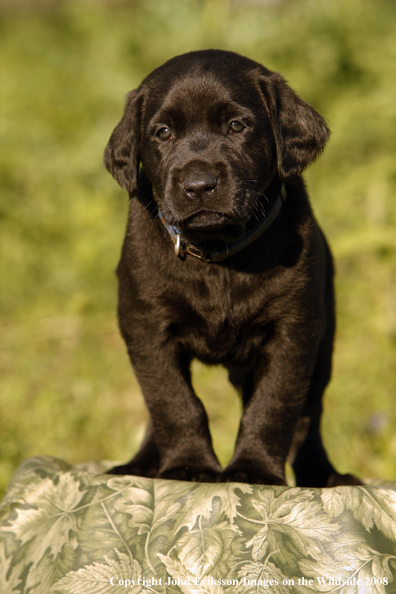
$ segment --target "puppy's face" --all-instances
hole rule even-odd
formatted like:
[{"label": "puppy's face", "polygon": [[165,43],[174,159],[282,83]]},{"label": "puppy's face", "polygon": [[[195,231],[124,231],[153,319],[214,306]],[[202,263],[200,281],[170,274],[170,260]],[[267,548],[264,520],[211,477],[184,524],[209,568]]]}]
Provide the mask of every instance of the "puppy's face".
[{"label": "puppy's face", "polygon": [[247,223],[265,215],[266,191],[276,176],[285,181],[299,174],[323,148],[329,133],[322,118],[290,89],[281,76],[248,59],[233,53],[214,50],[207,50],[182,55],[172,59],[149,75],[138,89],[129,94],[123,118],[112,134],[105,153],[105,164],[120,184],[132,194],[136,193],[139,162],[152,185],[152,192],[161,216],[169,223],[177,226],[184,235],[201,239],[236,239],[244,234]]},{"label": "puppy's face", "polygon": [[150,88],[146,96],[141,145],[141,159],[145,173],[152,183],[153,193],[162,216],[170,223],[175,225],[186,235],[194,235],[199,238],[214,238],[235,239],[243,234],[245,224],[253,218],[258,218],[259,210],[264,207],[265,191],[276,173],[276,157],[275,142],[268,115],[264,112],[259,90],[245,79],[245,92],[240,92],[241,76],[239,81],[229,77],[225,80],[211,72],[201,72],[193,74],[187,73],[166,79],[170,82],[161,94],[160,102]]}]

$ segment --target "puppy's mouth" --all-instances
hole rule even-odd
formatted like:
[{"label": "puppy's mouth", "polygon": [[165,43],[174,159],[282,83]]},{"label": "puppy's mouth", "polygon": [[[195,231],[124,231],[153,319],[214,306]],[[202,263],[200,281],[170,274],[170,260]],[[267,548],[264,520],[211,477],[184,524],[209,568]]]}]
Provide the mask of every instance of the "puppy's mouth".
[{"label": "puppy's mouth", "polygon": [[188,240],[194,243],[200,243],[210,241],[230,242],[240,240],[245,234],[245,226],[241,221],[237,221],[222,213],[204,209],[192,215],[176,224],[183,236]]}]

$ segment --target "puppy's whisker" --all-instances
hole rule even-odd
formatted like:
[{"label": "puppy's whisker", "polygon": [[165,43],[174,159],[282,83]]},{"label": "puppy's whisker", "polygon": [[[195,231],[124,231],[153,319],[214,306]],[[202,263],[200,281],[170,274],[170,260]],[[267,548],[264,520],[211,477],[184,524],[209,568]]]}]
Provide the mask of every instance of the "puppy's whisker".
[{"label": "puppy's whisker", "polygon": [[258,190],[254,190],[257,196],[259,196],[263,198],[268,202],[266,203],[269,203],[269,199],[268,199],[267,195],[262,192],[256,191]]}]

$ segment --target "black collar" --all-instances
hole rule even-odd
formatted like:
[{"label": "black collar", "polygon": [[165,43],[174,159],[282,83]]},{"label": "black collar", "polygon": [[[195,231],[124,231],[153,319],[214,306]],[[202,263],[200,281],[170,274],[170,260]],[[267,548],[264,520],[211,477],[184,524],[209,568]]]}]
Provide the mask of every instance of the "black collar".
[{"label": "black collar", "polygon": [[225,242],[221,244],[214,250],[208,250],[202,249],[190,243],[186,242],[178,228],[174,225],[169,225],[159,212],[159,217],[162,223],[169,234],[174,244],[176,256],[183,258],[187,255],[193,256],[206,262],[219,262],[233,255],[252,243],[264,233],[276,219],[287,197],[287,192],[283,183],[281,188],[273,206],[269,214],[252,228],[240,239],[229,243]]}]

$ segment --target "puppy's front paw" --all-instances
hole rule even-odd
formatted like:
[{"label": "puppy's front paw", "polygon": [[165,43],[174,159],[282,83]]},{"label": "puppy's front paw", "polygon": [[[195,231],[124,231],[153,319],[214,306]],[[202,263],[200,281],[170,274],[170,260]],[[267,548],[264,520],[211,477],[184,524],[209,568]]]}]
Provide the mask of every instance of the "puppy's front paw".
[{"label": "puppy's front paw", "polygon": [[191,466],[182,466],[163,470],[158,473],[157,477],[164,479],[197,482],[202,482],[211,483],[218,482],[220,471],[216,469],[195,467]]},{"label": "puppy's front paw", "polygon": [[326,486],[328,488],[340,486],[355,486],[364,485],[364,483],[354,476],[349,474],[342,475],[334,471],[329,477],[327,481]]},{"label": "puppy's front paw", "polygon": [[157,474],[157,468],[153,467],[148,467],[144,469],[140,466],[133,463],[126,463],[128,464],[121,465],[114,467],[106,472],[106,474],[120,475],[143,476],[149,478],[154,478]]},{"label": "puppy's front paw", "polygon": [[220,482],[239,482],[252,484],[275,485],[286,486],[286,482],[285,477],[280,474],[278,475],[269,473],[255,465],[244,464],[242,465],[233,465],[226,468],[220,475]]}]

